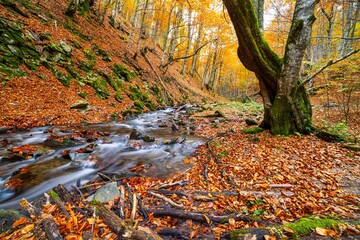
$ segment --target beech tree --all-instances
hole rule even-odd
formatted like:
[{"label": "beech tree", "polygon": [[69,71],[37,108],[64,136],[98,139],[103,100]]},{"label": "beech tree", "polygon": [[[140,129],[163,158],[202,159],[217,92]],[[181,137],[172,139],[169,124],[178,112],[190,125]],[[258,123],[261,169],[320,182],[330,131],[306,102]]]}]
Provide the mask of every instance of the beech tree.
[{"label": "beech tree", "polygon": [[[302,60],[310,39],[312,26],[315,20],[314,11],[317,0],[297,0],[283,58],[278,56],[269,46],[263,37],[259,21],[257,14],[263,12],[255,8],[253,2],[257,0],[223,0],[235,29],[239,45],[237,53],[241,61],[246,68],[254,72],[259,81],[261,95],[263,99],[264,107],[264,118],[261,127],[270,129],[273,134],[289,135],[294,132],[309,133],[312,131],[312,111],[308,93],[299,76]],[[258,6],[262,4],[255,4]]]}]

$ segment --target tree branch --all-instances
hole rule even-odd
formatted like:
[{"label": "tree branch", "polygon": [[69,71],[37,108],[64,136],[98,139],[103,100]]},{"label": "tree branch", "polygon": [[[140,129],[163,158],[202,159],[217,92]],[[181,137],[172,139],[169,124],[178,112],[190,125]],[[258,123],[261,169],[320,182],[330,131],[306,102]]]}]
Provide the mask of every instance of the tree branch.
[{"label": "tree branch", "polygon": [[176,58],[172,59],[161,66],[161,68],[165,68],[173,62],[184,59],[190,58],[194,56],[204,47],[211,42],[217,40],[216,38],[215,40],[209,41],[204,44],[197,49],[196,49],[194,53],[190,55]]},{"label": "tree branch", "polygon": [[300,88],[308,83],[327,68],[339,62],[344,60],[357,53],[360,51],[360,49],[357,49],[350,52],[346,55],[342,57],[335,60],[331,60],[317,71],[311,76],[304,80],[299,86]]}]

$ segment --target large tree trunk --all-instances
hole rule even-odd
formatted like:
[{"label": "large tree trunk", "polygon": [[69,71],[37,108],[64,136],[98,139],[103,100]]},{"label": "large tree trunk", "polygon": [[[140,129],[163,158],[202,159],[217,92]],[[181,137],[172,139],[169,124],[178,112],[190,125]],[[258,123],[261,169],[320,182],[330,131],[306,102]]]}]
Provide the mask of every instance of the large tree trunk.
[{"label": "large tree trunk", "polygon": [[312,127],[311,118],[312,116],[311,107],[307,90],[303,87],[299,87],[300,83],[299,75],[302,59],[310,39],[312,25],[315,19],[313,14],[316,0],[298,0],[296,4],[291,29],[289,34],[283,59],[280,59],[278,55],[270,48],[263,38],[258,22],[252,0],[223,0],[233,23],[239,42],[238,55],[244,66],[255,73],[259,81],[261,94],[263,99],[265,112],[263,121],[261,126],[270,129],[273,134],[289,135],[294,132],[309,133]]}]

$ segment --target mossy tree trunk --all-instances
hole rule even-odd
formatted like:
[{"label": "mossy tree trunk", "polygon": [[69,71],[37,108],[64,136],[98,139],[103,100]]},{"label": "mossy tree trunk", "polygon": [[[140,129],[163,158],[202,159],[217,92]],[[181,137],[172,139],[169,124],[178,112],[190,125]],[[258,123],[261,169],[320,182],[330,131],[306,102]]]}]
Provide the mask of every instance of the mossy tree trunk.
[{"label": "mossy tree trunk", "polygon": [[262,127],[270,129],[273,134],[288,135],[294,132],[306,133],[310,133],[312,126],[311,120],[312,114],[309,98],[306,88],[301,86],[301,82],[299,76],[302,60],[311,36],[311,29],[315,18],[313,14],[317,0],[297,0],[293,17],[291,29],[289,33],[284,56],[281,58],[272,50],[264,39],[259,24],[255,8],[254,9],[253,0],[223,0],[235,29],[239,41],[238,55],[244,66],[255,73],[259,81],[261,95],[263,99],[265,112]]}]

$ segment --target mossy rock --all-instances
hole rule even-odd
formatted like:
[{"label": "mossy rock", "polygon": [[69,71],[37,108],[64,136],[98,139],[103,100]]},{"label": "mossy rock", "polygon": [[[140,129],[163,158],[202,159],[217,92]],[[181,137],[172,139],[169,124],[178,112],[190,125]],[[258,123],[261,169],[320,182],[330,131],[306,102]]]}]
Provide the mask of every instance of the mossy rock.
[{"label": "mossy rock", "polygon": [[145,106],[151,111],[155,111],[157,108],[156,104],[152,101],[151,100],[147,100],[145,103]]},{"label": "mossy rock", "polygon": [[316,131],[315,135],[319,138],[327,142],[343,142],[346,140],[341,135],[330,133],[320,129],[316,129]]},{"label": "mossy rock", "polygon": [[130,82],[131,80],[132,79],[136,77],[136,75],[133,71],[129,70],[123,66],[119,64],[114,64],[112,68],[113,72],[121,79],[125,81]]},{"label": "mossy rock", "polygon": [[43,32],[45,33],[41,33],[40,32],[39,37],[41,41],[47,40],[51,40],[51,34],[47,32]]},{"label": "mossy rock", "polygon": [[323,228],[332,228],[336,227],[340,224],[342,224],[342,221],[334,219],[328,218],[323,218],[316,217],[312,218],[302,218],[298,221],[293,223],[286,224],[277,228],[282,231],[285,227],[292,229],[295,233],[294,235],[299,237],[300,236],[310,235],[316,227]]},{"label": "mossy rock", "polygon": [[90,60],[86,62],[82,61],[79,61],[78,63],[78,67],[82,70],[86,72],[88,72],[92,70],[93,70],[94,66],[96,65],[96,61],[92,60]]},{"label": "mossy rock", "polygon": [[108,99],[110,95],[108,92],[107,83],[105,79],[100,76],[96,74],[88,74],[84,80],[84,82],[92,87],[96,90],[96,95],[101,99]]},{"label": "mossy rock", "polygon": [[8,20],[4,18],[0,18],[0,64],[7,66],[7,67],[16,69],[25,62],[29,69],[34,70],[39,66],[39,54],[32,43],[26,41],[26,36],[22,32],[21,24],[17,22]]},{"label": "mossy rock", "polygon": [[139,111],[143,111],[145,106],[144,103],[137,101],[135,101],[134,104],[134,108]]},{"label": "mossy rock", "polygon": [[250,127],[252,128],[247,128],[240,131],[246,134],[256,134],[264,131],[264,129],[260,127]]},{"label": "mossy rock", "polygon": [[244,228],[242,229],[238,229],[228,232],[222,234],[221,239],[237,240],[248,239],[264,239],[266,235],[270,236],[271,235],[269,230],[264,228]]}]

